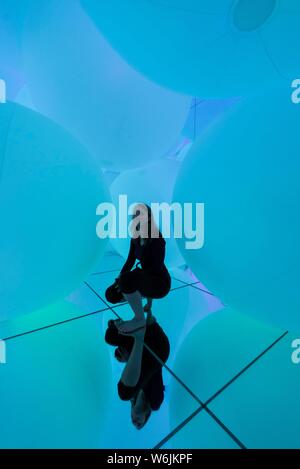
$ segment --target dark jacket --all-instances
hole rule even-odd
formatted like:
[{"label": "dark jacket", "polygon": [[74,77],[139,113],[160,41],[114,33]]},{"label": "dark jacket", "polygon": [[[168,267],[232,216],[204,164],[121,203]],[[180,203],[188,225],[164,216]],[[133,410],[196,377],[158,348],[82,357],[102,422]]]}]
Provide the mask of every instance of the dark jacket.
[{"label": "dark jacket", "polygon": [[165,256],[165,248],[166,242],[162,236],[158,238],[150,238],[146,240],[146,244],[142,247],[140,243],[139,238],[135,239],[131,239],[129,252],[128,257],[121,271],[123,273],[131,270],[135,264],[136,260],[140,261],[142,269],[149,273],[161,275],[162,274],[168,275],[168,271],[166,267],[164,262]]}]

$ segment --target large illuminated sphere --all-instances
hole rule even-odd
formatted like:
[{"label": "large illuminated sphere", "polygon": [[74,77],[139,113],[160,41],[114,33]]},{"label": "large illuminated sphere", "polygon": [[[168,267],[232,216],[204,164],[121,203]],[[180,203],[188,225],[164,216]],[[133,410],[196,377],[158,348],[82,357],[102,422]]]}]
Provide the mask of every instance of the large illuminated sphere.
[{"label": "large illuminated sphere", "polygon": [[145,78],[130,67],[107,42],[77,2],[66,0],[51,0],[33,5],[24,33],[24,67],[28,87],[35,108],[67,129],[83,143],[99,160],[103,167],[114,170],[136,167],[144,164],[163,155],[175,141],[183,128],[189,109],[191,98],[163,88]]},{"label": "large illuminated sphere", "polygon": [[[112,393],[116,392],[113,386],[111,367],[107,345],[103,339],[105,330],[101,330],[101,322],[97,316],[73,321],[23,336],[20,340],[11,340],[7,346],[6,364],[0,366],[0,397],[2,405],[2,417],[7,423],[0,428],[1,448],[30,448],[34,449],[45,448],[99,448],[104,438],[105,427]],[[27,330],[28,320],[39,315],[48,319],[50,325],[53,317],[57,317],[57,309],[63,317],[77,317],[85,313],[62,301],[27,316],[16,319]]]},{"label": "large illuminated sphere", "polygon": [[203,249],[193,250],[185,249],[184,239],[178,240],[179,246],[188,264],[201,281],[226,304],[230,305],[242,313],[247,313],[286,328],[300,328],[300,300],[298,283],[300,274],[300,187],[299,183],[300,173],[299,142],[300,106],[292,103],[290,88],[282,91],[243,100],[232,109],[224,119],[210,129],[192,148],[184,162],[175,187],[174,200],[182,202],[205,203],[205,241]]},{"label": "large illuminated sphere", "polygon": [[[243,315],[229,308],[224,308],[198,322],[185,338],[177,352],[172,370],[201,401],[205,402],[213,396],[236,376],[271,344],[282,335],[283,331],[269,326],[248,316]],[[206,422],[205,411],[202,411],[171,439],[170,444],[175,448],[219,448],[230,442],[224,431],[210,418]],[[223,404],[219,406],[225,414],[229,414],[239,430],[244,427],[238,427],[240,413],[233,397],[232,391],[238,382],[241,399],[238,402],[241,409],[243,399],[246,403],[249,396],[254,397],[257,389],[265,378],[258,374],[255,380],[245,379],[248,373],[255,371],[264,358],[250,368],[213,401],[209,404],[209,408],[220,418],[220,410],[215,410],[214,405],[219,403],[220,397]],[[170,396],[170,427],[174,428],[195,410],[196,406],[183,387],[178,385],[175,380],[171,380],[169,392]],[[231,419],[220,419],[247,445],[241,435],[230,426]],[[277,362],[269,358],[270,364],[276,370]],[[273,409],[273,414],[277,416],[277,410],[279,401]],[[291,376],[287,376],[292,389],[293,381]],[[257,394],[257,403],[261,401],[261,395]],[[263,408],[265,402],[263,398],[261,404]],[[282,359],[286,359],[281,351]],[[277,344],[273,349],[279,349]],[[268,352],[266,356],[268,361],[268,354],[274,352]],[[290,366],[285,364],[285,370]],[[280,390],[275,394],[280,395]],[[287,352],[289,362],[289,353]]]},{"label": "large illuminated sphere", "polygon": [[99,203],[109,200],[109,195],[101,175],[101,171],[83,146],[65,131],[47,119],[36,113],[16,104],[8,103],[0,105],[0,207],[1,219],[0,242],[0,320],[19,314],[30,312],[66,295],[81,283],[91,270],[105,249],[106,240],[100,240],[96,235],[96,208]]},{"label": "large illuminated sphere", "polygon": [[[150,205],[153,203],[171,203],[173,189],[180,166],[178,161],[170,159],[162,159],[147,166],[124,172],[115,179],[110,188],[112,199],[117,209],[117,215],[119,208],[119,195],[126,195],[128,205],[141,202]],[[157,224],[160,226],[162,233],[166,238],[166,264],[169,268],[181,265],[185,263],[173,236],[173,224],[170,228],[170,237],[168,237],[168,232],[163,230],[162,224],[156,219]],[[127,258],[130,242],[129,238],[125,239],[119,237],[111,239],[111,243],[118,253]]]},{"label": "large illuminated sphere", "polygon": [[100,1],[96,0],[80,0],[83,6],[98,27],[125,59],[138,70],[157,82],[178,91],[202,97],[215,97],[247,95],[262,87],[268,87],[270,82],[294,79],[299,72],[299,62],[295,47],[300,38],[300,4],[298,0],[124,0]]}]

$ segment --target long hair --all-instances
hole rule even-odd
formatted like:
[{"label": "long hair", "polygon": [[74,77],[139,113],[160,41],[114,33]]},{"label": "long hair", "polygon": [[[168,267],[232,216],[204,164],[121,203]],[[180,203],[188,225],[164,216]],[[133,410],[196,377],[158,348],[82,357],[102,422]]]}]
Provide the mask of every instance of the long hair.
[{"label": "long hair", "polygon": [[145,238],[147,243],[153,238],[163,237],[155,221],[151,208],[147,204],[143,203],[138,203],[134,208],[134,212],[138,212],[139,208],[146,209],[147,215],[147,225],[138,226],[133,229],[133,225],[131,225],[131,232],[133,239],[138,239],[142,237]]}]

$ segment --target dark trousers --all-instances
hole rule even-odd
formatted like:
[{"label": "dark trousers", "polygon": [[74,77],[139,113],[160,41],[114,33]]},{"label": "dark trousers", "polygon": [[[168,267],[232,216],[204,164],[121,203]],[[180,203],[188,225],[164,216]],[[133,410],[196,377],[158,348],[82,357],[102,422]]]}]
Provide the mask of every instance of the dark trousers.
[{"label": "dark trousers", "polygon": [[[118,280],[106,290],[105,296],[108,301],[114,304],[124,300],[122,293],[129,294],[139,291],[143,297],[156,299],[165,297],[171,289],[171,278],[167,271],[160,274],[152,274],[140,268],[136,268],[131,271],[122,273]],[[120,291],[116,287],[118,286]]]}]

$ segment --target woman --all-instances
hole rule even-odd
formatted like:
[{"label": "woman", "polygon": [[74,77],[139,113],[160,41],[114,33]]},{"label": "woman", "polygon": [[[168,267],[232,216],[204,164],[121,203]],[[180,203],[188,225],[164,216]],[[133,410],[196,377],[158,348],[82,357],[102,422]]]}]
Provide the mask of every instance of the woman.
[{"label": "woman", "polygon": [[[124,321],[118,324],[119,331],[123,333],[131,333],[137,330],[145,328],[146,324],[144,311],[151,311],[152,298],[162,298],[166,296],[170,290],[171,286],[171,277],[164,263],[165,255],[165,247],[166,243],[161,233],[156,226],[150,207],[144,204],[137,204],[134,208],[132,225],[131,227],[132,235],[128,257],[116,281],[121,296],[128,302],[132,309],[134,314],[134,318],[128,321]],[[147,305],[143,310],[142,297],[147,298]],[[137,267],[132,270],[137,259],[142,268]],[[106,293],[106,298],[109,299],[109,288]]]},{"label": "woman", "polygon": [[118,361],[126,364],[118,384],[118,392],[119,396],[122,400],[131,402],[131,417],[133,425],[140,430],[147,422],[152,412],[159,409],[164,399],[164,386],[163,382],[162,369],[163,364],[167,361],[170,351],[170,346],[168,338],[163,330],[156,320],[154,316],[148,314],[147,319],[147,328],[135,332],[130,334],[124,334],[119,332],[118,327],[119,320],[109,320],[107,329],[105,335],[105,341],[109,344],[117,347],[115,351],[115,356]]}]

